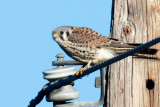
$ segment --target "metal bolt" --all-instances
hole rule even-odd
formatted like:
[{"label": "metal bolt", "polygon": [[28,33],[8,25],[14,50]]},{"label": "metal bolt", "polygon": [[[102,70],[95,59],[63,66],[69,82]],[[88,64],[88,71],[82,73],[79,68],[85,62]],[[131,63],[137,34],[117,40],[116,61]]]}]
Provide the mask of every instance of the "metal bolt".
[{"label": "metal bolt", "polygon": [[100,88],[101,84],[101,78],[100,77],[96,77],[95,80],[95,86],[96,88]]},{"label": "metal bolt", "polygon": [[[64,61],[64,57],[66,57],[62,54],[57,54],[56,57],[57,57],[57,61]],[[56,67],[61,68],[65,67],[63,66],[65,65],[59,65]]]}]

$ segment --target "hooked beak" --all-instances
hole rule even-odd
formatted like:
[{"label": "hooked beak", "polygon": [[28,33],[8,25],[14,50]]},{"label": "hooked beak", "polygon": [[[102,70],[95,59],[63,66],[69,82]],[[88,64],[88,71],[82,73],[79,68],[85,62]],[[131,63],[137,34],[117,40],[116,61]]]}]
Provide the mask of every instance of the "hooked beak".
[{"label": "hooked beak", "polygon": [[58,34],[55,32],[52,33],[54,40],[57,36],[58,38]]}]

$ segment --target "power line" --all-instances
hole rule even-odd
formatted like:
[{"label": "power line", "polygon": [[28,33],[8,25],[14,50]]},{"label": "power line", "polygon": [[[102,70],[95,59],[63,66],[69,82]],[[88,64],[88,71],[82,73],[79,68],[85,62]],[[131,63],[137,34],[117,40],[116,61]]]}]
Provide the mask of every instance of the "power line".
[{"label": "power line", "polygon": [[90,74],[91,73],[92,73],[97,70],[106,66],[113,64],[113,63],[125,58],[136,53],[152,46],[160,42],[160,37],[157,38],[152,40],[135,48],[123,53],[112,58],[104,62],[94,66],[84,71],[82,75],[79,77],[78,77],[74,75],[68,76],[70,77],[64,78],[59,80],[53,84],[49,84],[48,87],[42,89],[35,98],[31,100],[29,105],[27,106],[30,107],[34,107],[41,102],[41,101],[46,94],[51,92],[53,89],[57,89],[68,84],[69,84],[74,81],[81,78],[82,77],[83,77]]}]

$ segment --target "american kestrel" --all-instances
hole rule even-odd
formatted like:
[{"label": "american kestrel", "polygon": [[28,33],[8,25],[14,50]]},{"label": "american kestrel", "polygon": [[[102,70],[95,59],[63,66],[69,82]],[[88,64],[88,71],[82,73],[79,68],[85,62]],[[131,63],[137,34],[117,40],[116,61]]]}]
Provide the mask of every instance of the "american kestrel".
[{"label": "american kestrel", "polygon": [[[89,28],[81,27],[64,26],[60,26],[62,27],[55,28],[52,33],[54,39],[65,52],[67,55],[76,60],[84,63],[87,65],[85,69],[84,66],[77,71],[76,75],[82,74],[83,71],[89,68],[90,65],[94,65],[105,61],[113,57],[126,51],[135,47],[135,45],[134,45],[123,43],[117,39],[106,37]],[[147,51],[144,51],[140,53],[147,54],[155,54],[157,50],[153,49],[147,49]]]}]

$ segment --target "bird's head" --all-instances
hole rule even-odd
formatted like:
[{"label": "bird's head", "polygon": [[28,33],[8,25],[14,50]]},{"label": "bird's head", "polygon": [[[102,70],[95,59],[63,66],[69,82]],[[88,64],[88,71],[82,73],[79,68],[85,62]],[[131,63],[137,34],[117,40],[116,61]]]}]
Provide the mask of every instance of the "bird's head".
[{"label": "bird's head", "polygon": [[57,42],[69,40],[68,39],[69,34],[70,36],[69,31],[70,26],[60,26],[62,27],[58,27],[53,30],[52,33],[54,40],[58,41]]}]

